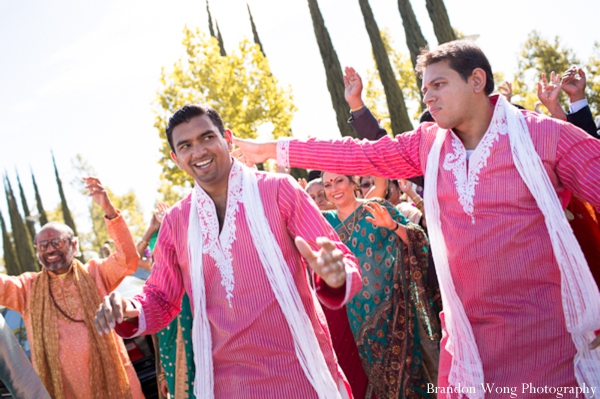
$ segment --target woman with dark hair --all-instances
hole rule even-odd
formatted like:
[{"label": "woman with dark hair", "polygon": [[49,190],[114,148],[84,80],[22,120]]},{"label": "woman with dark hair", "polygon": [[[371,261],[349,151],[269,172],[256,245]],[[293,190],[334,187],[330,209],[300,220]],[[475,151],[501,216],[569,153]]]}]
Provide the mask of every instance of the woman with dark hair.
[{"label": "woman with dark hair", "polygon": [[363,366],[369,380],[369,387],[366,397],[371,398],[374,392],[377,398],[428,398],[427,383],[437,383],[437,363],[441,333],[438,315],[440,294],[431,292],[427,284],[427,254],[429,250],[428,238],[420,227],[409,222],[389,202],[382,200],[363,200],[356,197],[356,183],[348,176],[324,172],[323,181],[327,197],[338,209],[324,212],[325,217],[334,227],[341,239],[359,260],[363,279],[363,288],[347,305],[347,314]]}]

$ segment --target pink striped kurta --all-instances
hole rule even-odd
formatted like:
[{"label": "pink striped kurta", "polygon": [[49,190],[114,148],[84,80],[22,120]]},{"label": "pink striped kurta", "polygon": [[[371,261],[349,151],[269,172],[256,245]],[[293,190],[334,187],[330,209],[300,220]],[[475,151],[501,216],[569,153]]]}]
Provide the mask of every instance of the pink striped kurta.
[{"label": "pink striped kurta", "polygon": [[[250,235],[244,204],[240,202],[235,217],[235,237],[231,247],[234,282],[230,307],[220,272],[211,256],[204,253],[203,262],[207,302],[207,313],[211,326],[215,385],[214,390],[215,398],[317,398],[316,393],[307,379],[297,359],[290,330],[272,290]],[[304,305],[327,363],[336,383],[344,382],[345,378],[337,364],[325,318],[317,298],[332,308],[340,307],[361,288],[360,274],[353,255],[339,240],[337,235],[308,196],[290,176],[257,172],[259,191],[270,227],[292,272]],[[165,327],[178,313],[184,289],[193,297],[188,259],[187,236],[191,200],[189,196],[173,207],[164,219],[154,254],[155,260],[152,274],[146,284],[143,294],[134,298],[141,306],[142,312],[137,325],[125,322],[116,328],[121,335],[154,333]],[[294,241],[295,236],[302,236],[316,250],[316,237],[327,236],[344,252],[348,276],[345,287],[335,290],[326,286],[320,279],[316,278],[317,296],[311,289],[307,278],[306,263],[295,248]],[[232,181],[230,176],[228,202],[232,197]],[[220,237],[223,246],[223,237],[224,227]]]},{"label": "pink striped kurta", "polygon": [[[449,132],[441,150],[438,189],[442,228],[448,251],[449,263],[455,286],[473,328],[483,365],[485,381],[500,387],[518,387],[519,398],[544,396],[522,392],[522,384],[528,383],[535,387],[554,386],[576,386],[573,363],[575,348],[566,329],[561,301],[560,275],[542,214],[514,165],[507,134],[499,134],[492,140],[484,138],[468,161],[460,162],[465,155],[464,145],[453,132]],[[438,129],[434,123],[424,123],[417,130],[391,138],[387,136],[376,142],[356,141],[348,138],[338,142],[312,139],[307,142],[292,141],[289,145],[289,162],[291,166],[330,171],[343,174],[376,175],[392,179],[413,177],[425,173],[427,157]],[[568,190],[599,208],[600,204],[600,142],[572,125],[530,112],[524,112],[533,141],[558,194]],[[446,387],[451,358],[444,348],[444,337],[440,361],[439,386]],[[469,169],[479,170],[477,177],[465,178]],[[472,186],[459,184],[461,180],[474,182]],[[467,199],[470,191],[473,195],[471,204]]]}]

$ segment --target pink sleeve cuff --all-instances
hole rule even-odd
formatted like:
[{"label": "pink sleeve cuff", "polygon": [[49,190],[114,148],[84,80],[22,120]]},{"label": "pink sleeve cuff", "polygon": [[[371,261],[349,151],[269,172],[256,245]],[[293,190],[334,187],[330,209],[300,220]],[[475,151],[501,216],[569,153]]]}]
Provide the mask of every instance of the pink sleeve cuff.
[{"label": "pink sleeve cuff", "polygon": [[343,286],[337,288],[333,288],[327,285],[321,277],[315,274],[315,284],[317,296],[320,302],[331,309],[338,309],[344,306],[352,296],[352,281],[354,273],[347,273],[346,281]]}]

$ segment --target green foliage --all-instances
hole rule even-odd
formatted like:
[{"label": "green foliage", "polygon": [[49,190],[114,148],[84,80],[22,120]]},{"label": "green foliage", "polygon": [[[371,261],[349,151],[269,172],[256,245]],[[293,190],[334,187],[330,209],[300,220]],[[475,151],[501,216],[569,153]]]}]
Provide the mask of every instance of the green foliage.
[{"label": "green foliage", "polygon": [[600,114],[600,42],[594,42],[594,49],[591,57],[586,65],[587,73],[586,71],[587,87],[587,98],[594,116]]},{"label": "green foliage", "polygon": [[52,153],[52,157],[57,184],[61,201],[62,212],[64,220],[64,224],[65,224],[71,228],[76,236],[78,236],[77,230],[74,221],[67,203],[66,197],[62,186],[62,182],[59,175],[54,156]]},{"label": "green foliage", "polygon": [[61,203],[58,203],[56,207],[52,211],[52,209],[47,212],[47,218],[48,222],[53,222],[64,223],[63,208]]},{"label": "green foliage", "polygon": [[[534,30],[528,36],[518,57],[518,70],[514,77],[513,90],[514,102],[518,103],[528,109],[533,110],[537,101],[537,82],[541,82],[541,74],[545,72],[548,77],[552,71],[562,74],[568,70],[571,65],[580,64],[572,49],[566,47],[561,43],[560,39],[557,35],[553,41],[549,40],[541,35],[538,31]],[[559,99],[561,104],[564,106],[568,100],[566,93],[562,92]]]},{"label": "green foliage", "polygon": [[3,253],[3,257],[6,274],[11,275],[17,275],[21,274],[21,270],[18,258],[16,255],[14,247],[5,222],[2,214],[0,211],[0,226],[2,231]]},{"label": "green foliage", "polygon": [[14,243],[17,257],[18,258],[21,272],[30,271],[39,271],[39,268],[35,253],[33,246],[33,238],[31,237],[19,212],[17,202],[8,177],[5,176],[5,190],[8,206]]},{"label": "green foliage", "polygon": [[172,71],[168,72],[163,68],[160,82],[162,86],[155,101],[155,124],[162,142],[160,163],[163,169],[161,179],[170,181],[173,186],[190,187],[191,180],[185,173],[180,171],[170,157],[170,148],[167,141],[165,129],[169,118],[176,110],[189,103],[198,103],[210,106],[219,112],[226,126],[232,129],[236,136],[244,138],[254,138],[257,134],[257,128],[264,123],[271,122],[274,126],[273,134],[275,138],[290,135],[292,116],[296,109],[292,101],[291,88],[283,88],[272,74],[267,60],[258,46],[245,39],[239,43],[238,48],[226,56],[221,56],[218,41],[202,33],[199,29],[193,30],[185,27],[183,43],[187,53],[174,64]]},{"label": "green foliage", "polygon": [[31,218],[29,207],[26,198],[18,173],[16,174],[17,180],[20,193],[21,203],[23,209],[26,225],[27,228],[30,234],[30,237],[34,238],[36,234],[35,228],[35,224],[34,219]]},{"label": "green foliage", "polygon": [[[404,54],[394,49],[394,43],[388,28],[381,30],[381,35],[397,80],[402,90],[405,101],[408,105],[408,108],[414,111],[413,118],[416,121],[421,111],[421,97],[411,60],[409,55]],[[375,64],[374,67],[367,70],[367,75],[365,87],[365,102],[375,117],[381,119],[382,126],[389,132],[391,132],[391,126],[388,108],[383,88]]]},{"label": "green foliage", "polygon": [[31,171],[31,175],[34,188],[35,195],[37,208],[39,216],[39,221],[41,226],[43,226],[48,223],[48,218],[44,209],[41,198],[33,173],[33,171]]},{"label": "green foliage", "polygon": [[[116,195],[108,187],[104,187],[114,207],[120,210],[128,226],[131,233],[134,238],[142,236],[146,227],[139,202],[133,191],[129,191],[123,195]],[[102,208],[90,199],[88,208],[92,226],[90,232],[83,232],[79,234],[81,250],[85,253],[92,251],[98,252],[104,243],[110,239],[105,225],[104,212]],[[93,176],[97,176],[96,170],[78,153],[72,161],[72,165],[76,172],[76,176],[71,183],[75,186],[82,195],[89,197],[82,177]]]}]

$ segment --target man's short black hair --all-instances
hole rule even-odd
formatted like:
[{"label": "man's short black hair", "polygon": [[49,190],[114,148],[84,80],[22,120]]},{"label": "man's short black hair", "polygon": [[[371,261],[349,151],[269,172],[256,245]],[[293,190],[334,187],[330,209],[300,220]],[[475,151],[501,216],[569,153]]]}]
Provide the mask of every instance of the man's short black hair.
[{"label": "man's short black hair", "polygon": [[169,119],[166,129],[166,133],[169,144],[172,151],[176,152],[172,140],[172,132],[175,127],[181,124],[190,122],[194,118],[198,116],[208,115],[211,120],[218,129],[223,137],[225,129],[221,117],[217,111],[210,107],[197,104],[187,104],[175,112]]},{"label": "man's short black hair", "polygon": [[426,67],[432,64],[442,61],[448,61],[450,68],[454,70],[467,82],[474,69],[481,68],[486,74],[486,83],[484,91],[488,96],[492,93],[494,89],[493,75],[490,63],[481,49],[470,40],[457,40],[444,43],[431,51],[425,48],[417,58],[416,71],[421,78]]}]

